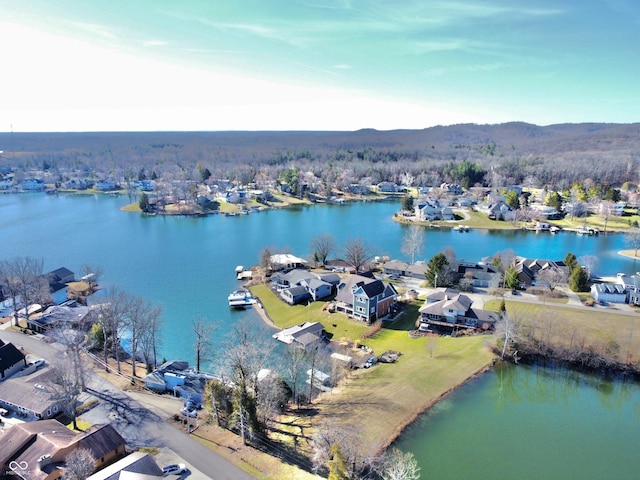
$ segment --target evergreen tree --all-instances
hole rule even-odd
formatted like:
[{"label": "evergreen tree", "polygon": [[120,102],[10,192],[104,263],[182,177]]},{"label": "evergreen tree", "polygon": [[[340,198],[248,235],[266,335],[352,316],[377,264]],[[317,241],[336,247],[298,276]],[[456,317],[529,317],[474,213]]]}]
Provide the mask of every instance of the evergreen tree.
[{"label": "evergreen tree", "polygon": [[402,198],[402,210],[405,211],[413,211],[414,209],[414,199],[412,195],[408,194]]},{"label": "evergreen tree", "polygon": [[428,285],[432,287],[443,286],[448,285],[448,270],[449,262],[443,253],[438,253],[429,260],[425,275]]},{"label": "evergreen tree", "polygon": [[513,266],[509,266],[505,272],[505,288],[516,289],[520,287],[520,281],[518,277],[518,272]]},{"label": "evergreen tree", "polygon": [[569,284],[570,289],[575,292],[585,292],[589,290],[588,285],[588,279],[587,274],[583,268],[578,265],[572,272],[570,277]]},{"label": "evergreen tree", "polygon": [[569,268],[571,274],[577,266],[578,268],[579,266],[576,256],[572,253],[570,252],[565,256],[564,261],[565,265]]},{"label": "evergreen tree", "polygon": [[148,212],[149,208],[149,200],[147,194],[144,192],[142,192],[139,201],[139,207],[144,213]]}]

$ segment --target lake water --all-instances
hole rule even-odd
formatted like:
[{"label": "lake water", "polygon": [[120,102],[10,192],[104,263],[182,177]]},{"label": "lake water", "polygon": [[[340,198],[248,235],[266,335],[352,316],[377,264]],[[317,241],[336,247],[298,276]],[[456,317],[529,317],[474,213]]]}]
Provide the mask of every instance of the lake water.
[{"label": "lake water", "polygon": [[[357,203],[343,206],[321,205],[269,211],[234,217],[148,217],[118,210],[127,202],[125,197],[93,196],[0,195],[0,258],[19,256],[43,257],[46,271],[64,266],[78,273],[84,263],[104,268],[103,285],[115,284],[164,306],[165,327],[162,356],[194,361],[191,323],[202,316],[216,326],[215,342],[222,342],[236,322],[243,320],[266,336],[274,332],[252,311],[231,311],[226,304],[226,295],[239,286],[234,274],[235,265],[257,265],[261,248],[285,249],[299,256],[307,256],[312,236],[330,231],[341,245],[346,239],[361,237],[378,254],[403,259],[400,249],[406,227],[390,220],[400,203]],[[417,423],[399,445],[416,453],[428,478],[633,478],[637,477],[639,440],[628,428],[638,430],[639,401],[637,387],[590,377],[570,378],[573,374],[518,368],[493,371],[455,393]],[[458,258],[474,261],[509,248],[526,257],[561,259],[570,251],[577,256],[595,255],[600,258],[595,274],[633,273],[639,269],[637,263],[616,254],[626,247],[623,235],[592,237],[563,233],[556,235],[518,231],[503,232],[473,231],[465,234],[446,230],[426,229],[424,261],[448,246],[454,249]]]},{"label": "lake water", "polygon": [[617,381],[557,368],[506,365],[497,368],[461,387],[421,417],[408,429],[395,446],[404,451],[412,451],[421,466],[423,478],[479,480],[490,479],[546,480],[557,479],[638,479],[640,468],[640,386],[636,383]]}]

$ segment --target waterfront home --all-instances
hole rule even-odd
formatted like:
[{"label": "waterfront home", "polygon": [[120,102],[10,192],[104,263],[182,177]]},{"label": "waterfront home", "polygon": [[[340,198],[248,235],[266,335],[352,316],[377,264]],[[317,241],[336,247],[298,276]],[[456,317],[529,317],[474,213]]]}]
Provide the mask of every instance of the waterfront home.
[{"label": "waterfront home", "polygon": [[398,294],[393,285],[377,279],[369,272],[368,272],[360,275],[350,275],[344,278],[338,287],[338,291],[334,304],[336,311],[342,312],[353,318],[371,323],[383,318],[394,311]]},{"label": "waterfront home", "polygon": [[277,340],[289,345],[305,348],[315,344],[323,339],[324,331],[324,326],[318,322],[305,322],[305,323],[288,328],[274,334],[272,337]]},{"label": "waterfront home", "polygon": [[628,295],[624,285],[616,283],[601,283],[597,284],[592,284],[590,291],[591,295],[595,300],[596,302],[617,303],[627,303],[628,299]]},{"label": "waterfront home", "polygon": [[24,354],[16,347],[11,343],[5,343],[0,339],[0,382],[27,366]]},{"label": "waterfront home", "polygon": [[627,303],[634,305],[640,305],[640,278],[639,274],[628,276],[625,274],[617,274],[617,283],[624,287],[627,295]]},{"label": "waterfront home", "polygon": [[98,322],[101,305],[84,306],[78,304],[74,301],[69,301],[73,303],[66,305],[54,305],[46,308],[42,315],[30,317],[27,323],[27,327],[36,332],[43,333],[53,328],[68,328],[87,331],[93,324]]},{"label": "waterfront home", "polygon": [[275,254],[270,257],[270,263],[272,271],[278,271],[288,269],[300,268],[305,267],[308,263],[305,259],[295,256],[291,254]]},{"label": "waterfront home", "polygon": [[95,183],[95,189],[101,191],[111,191],[116,190],[120,187],[119,186],[113,179],[102,179]]},{"label": "waterfront home", "polygon": [[546,259],[535,259],[518,256],[514,259],[514,267],[521,285],[524,286],[534,285],[537,277],[539,273],[548,270],[560,270],[564,271],[568,274],[568,269],[563,261],[554,261]]},{"label": "waterfront home", "polygon": [[193,400],[199,402],[203,402],[204,389],[207,381],[214,379],[212,375],[196,371],[190,368],[187,361],[176,360],[165,362],[143,379],[146,387],[150,389],[162,392],[170,392],[177,396]]},{"label": "waterfront home", "polygon": [[0,451],[0,463],[3,473],[17,474],[19,466],[25,465],[24,471],[19,472],[20,478],[36,480],[52,480],[60,478],[63,474],[66,458],[74,451],[81,448],[87,450],[93,459],[93,472],[113,462],[126,454],[126,443],[120,434],[109,424],[97,424],[80,433],[73,431],[57,420],[50,419],[16,424],[6,431],[3,435],[3,447]]},{"label": "waterfront home", "polygon": [[460,279],[467,278],[471,280],[471,284],[475,287],[485,288],[490,287],[497,287],[499,284],[501,276],[496,266],[484,263],[477,263],[461,261],[458,265],[457,272]]},{"label": "waterfront home", "polygon": [[311,295],[308,291],[306,287],[302,286],[292,286],[292,287],[285,289],[280,292],[280,295],[285,301],[291,305],[293,305],[301,303],[311,299]]},{"label": "waterfront home", "polygon": [[43,191],[45,187],[44,180],[37,178],[28,178],[21,182],[20,186],[22,190],[31,191]]},{"label": "waterfront home", "polygon": [[377,188],[379,192],[386,193],[395,193],[399,191],[400,187],[395,183],[387,181],[385,181],[377,184]]},{"label": "waterfront home", "polygon": [[453,334],[462,329],[473,329],[492,330],[499,319],[498,313],[482,309],[472,308],[473,299],[453,289],[444,289],[428,296],[424,304],[419,310],[419,331],[435,331],[449,334]]},{"label": "waterfront home", "polygon": [[426,263],[422,262],[411,263],[398,260],[389,260],[383,264],[383,272],[388,275],[393,276],[405,276],[420,279],[424,279],[428,267]]}]

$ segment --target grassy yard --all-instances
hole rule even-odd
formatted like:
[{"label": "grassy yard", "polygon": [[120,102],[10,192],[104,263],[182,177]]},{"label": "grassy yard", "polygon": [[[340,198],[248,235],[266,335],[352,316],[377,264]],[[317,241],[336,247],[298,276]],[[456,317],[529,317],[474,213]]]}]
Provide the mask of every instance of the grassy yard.
[{"label": "grassy yard", "polygon": [[549,338],[552,343],[558,345],[569,345],[571,341],[577,341],[583,339],[586,345],[601,346],[618,344],[618,356],[620,360],[634,362],[640,361],[640,320],[631,314],[616,314],[610,313],[611,308],[594,307],[594,309],[579,309],[528,303],[506,301],[506,309],[511,318],[521,323],[526,331],[533,332],[538,338],[542,335]]},{"label": "grassy yard", "polygon": [[[342,426],[358,433],[372,450],[382,449],[395,439],[418,415],[455,387],[489,366],[495,358],[488,346],[494,339],[489,336],[452,338],[448,337],[431,337],[409,338],[408,331],[413,329],[421,301],[406,305],[404,314],[393,323],[388,323],[372,337],[361,341],[379,355],[388,350],[400,351],[402,355],[396,364],[379,364],[370,369],[351,371],[338,387],[320,397],[314,402],[311,416],[306,408],[283,418],[279,427],[285,433],[278,436],[282,441],[293,443],[293,439],[310,438],[317,427],[325,422],[337,421]],[[263,285],[252,287],[253,294],[259,297],[269,315],[279,327],[286,327],[308,321],[321,321],[333,339],[359,340],[371,327],[336,313],[330,314],[323,310],[323,302],[315,302],[308,306],[288,306]],[[297,443],[297,448],[309,452],[309,445]]]}]

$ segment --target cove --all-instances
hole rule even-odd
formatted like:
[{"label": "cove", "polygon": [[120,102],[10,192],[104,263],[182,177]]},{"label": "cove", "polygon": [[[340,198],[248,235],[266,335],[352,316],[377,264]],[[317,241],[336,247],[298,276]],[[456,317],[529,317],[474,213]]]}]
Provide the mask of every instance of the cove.
[{"label": "cove", "polygon": [[560,368],[518,365],[500,365],[492,370],[462,386],[423,415],[406,430],[394,446],[404,451],[412,451],[420,465],[423,478],[450,479],[481,479],[496,478],[529,480],[546,479],[636,479],[640,468],[640,458],[637,454],[640,441],[640,386],[634,382],[626,382]]}]

